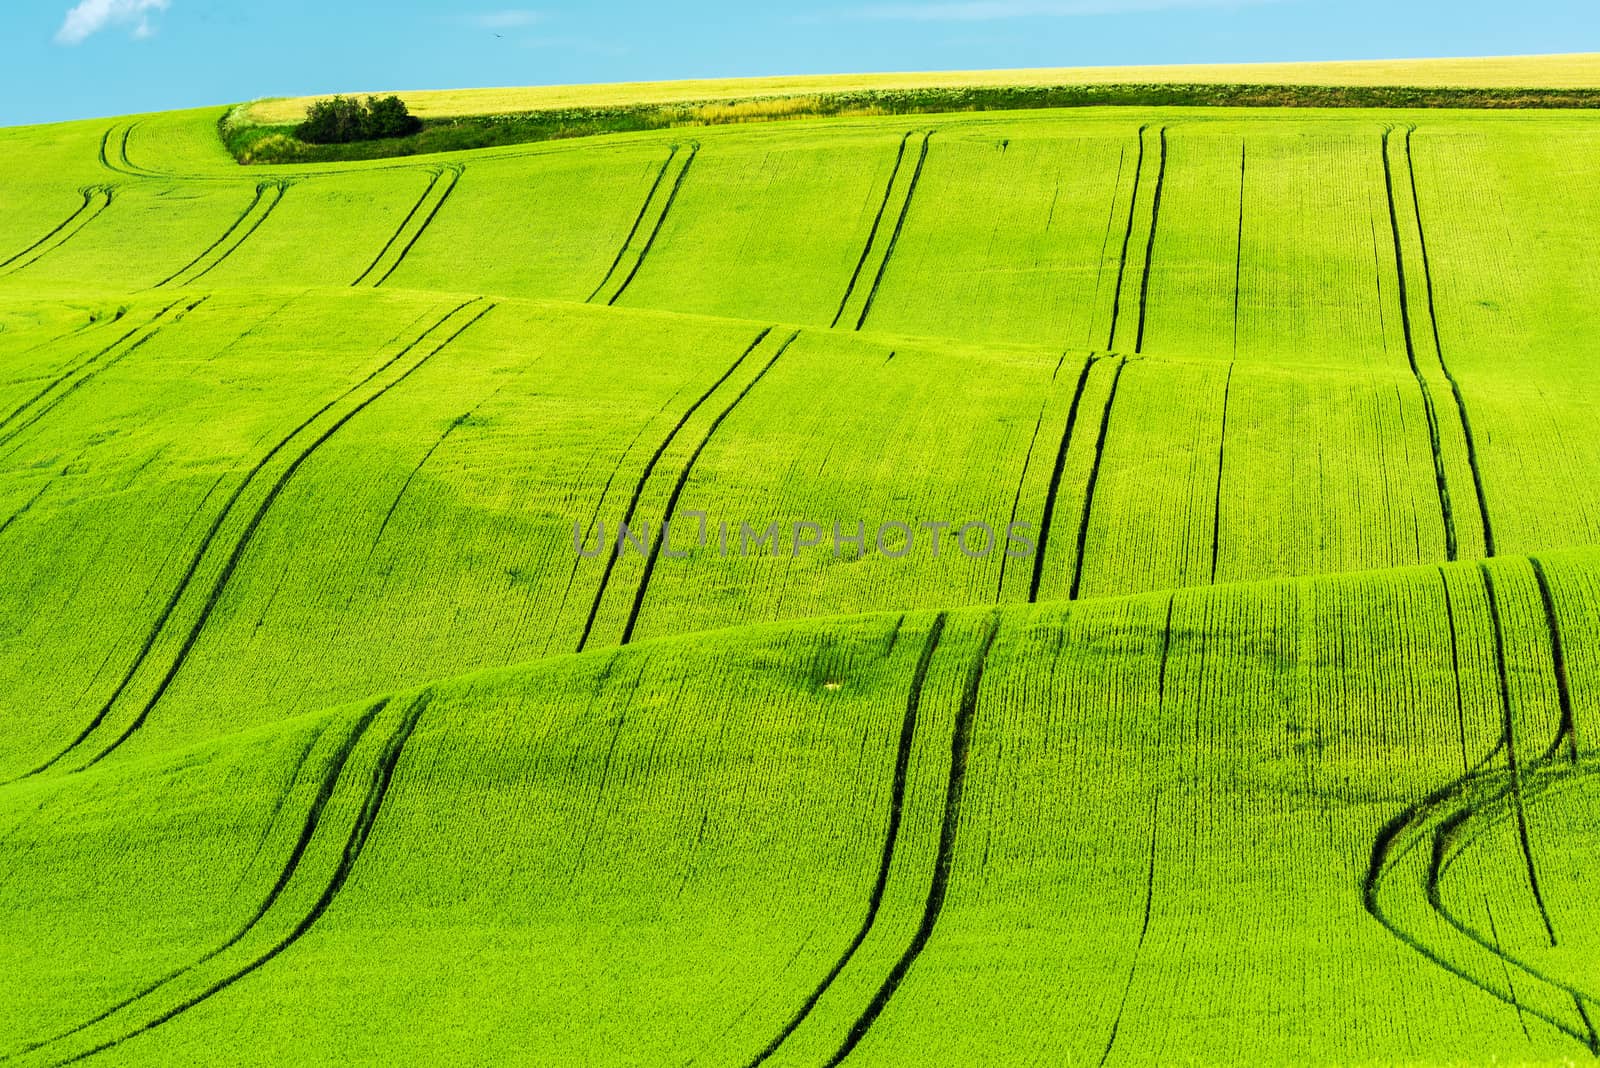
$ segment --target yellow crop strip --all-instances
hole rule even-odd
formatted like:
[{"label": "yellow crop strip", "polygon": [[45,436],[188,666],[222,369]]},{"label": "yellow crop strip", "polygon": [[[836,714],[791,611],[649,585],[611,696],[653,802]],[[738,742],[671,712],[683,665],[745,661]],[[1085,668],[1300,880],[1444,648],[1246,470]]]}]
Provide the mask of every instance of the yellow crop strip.
[{"label": "yellow crop strip", "polygon": [[[863,90],[1146,84],[1221,84],[1470,88],[1600,89],[1600,53],[1576,53],[1570,55],[1297,63],[1096,67],[971,71],[824,75],[454,90],[413,90],[400,92],[413,113],[427,119],[622,105],[722,102],[725,110],[767,111],[758,99]],[[299,122],[315,96],[261,100],[249,106],[244,117],[264,125]],[[773,104],[765,107],[794,108],[796,104]]]}]

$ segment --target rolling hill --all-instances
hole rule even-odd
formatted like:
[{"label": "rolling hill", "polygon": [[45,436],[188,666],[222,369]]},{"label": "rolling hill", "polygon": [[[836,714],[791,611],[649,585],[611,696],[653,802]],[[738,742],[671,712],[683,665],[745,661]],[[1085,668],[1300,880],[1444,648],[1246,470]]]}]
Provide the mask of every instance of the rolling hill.
[{"label": "rolling hill", "polygon": [[1600,282],[1591,248],[1600,220],[1594,112],[1192,108],[860,116],[665,130],[387,160],[241,168],[218,139],[219,108],[0,131],[0,1029],[0,1064],[292,1062],[754,1065],[1576,1062],[1600,1054],[1600,957],[1590,945],[1600,690]]}]

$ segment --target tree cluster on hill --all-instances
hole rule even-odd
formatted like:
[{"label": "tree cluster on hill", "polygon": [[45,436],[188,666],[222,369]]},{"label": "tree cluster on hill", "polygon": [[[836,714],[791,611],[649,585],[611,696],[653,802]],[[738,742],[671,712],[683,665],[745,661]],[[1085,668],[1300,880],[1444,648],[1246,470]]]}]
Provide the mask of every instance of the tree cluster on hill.
[{"label": "tree cluster on hill", "polygon": [[313,102],[308,108],[305,121],[296,128],[298,140],[315,144],[336,144],[407,136],[421,129],[421,121],[411,115],[404,102],[396,94],[381,98],[370,95],[364,102],[356,97],[337,96]]}]

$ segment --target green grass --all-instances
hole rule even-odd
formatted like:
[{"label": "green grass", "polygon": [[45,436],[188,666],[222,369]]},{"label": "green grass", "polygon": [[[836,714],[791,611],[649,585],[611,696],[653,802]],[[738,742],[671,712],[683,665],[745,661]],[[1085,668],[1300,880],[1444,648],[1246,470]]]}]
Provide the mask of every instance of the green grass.
[{"label": "green grass", "polygon": [[[1587,1058],[1600,1005],[1589,920],[1600,643],[1600,447],[1596,447],[1596,119],[1582,111],[1094,108],[838,117],[641,132],[430,157],[239,168],[217,137],[215,109],[0,132],[0,895],[0,1056],[9,1064],[226,1062],[817,1065],[963,1063],[1569,1063]],[[831,523],[1026,523],[1039,557],[967,556],[945,529],[940,552],[833,551]],[[670,519],[675,553],[578,556],[573,538]],[[789,540],[809,520],[822,547],[738,554],[741,521]]]}]

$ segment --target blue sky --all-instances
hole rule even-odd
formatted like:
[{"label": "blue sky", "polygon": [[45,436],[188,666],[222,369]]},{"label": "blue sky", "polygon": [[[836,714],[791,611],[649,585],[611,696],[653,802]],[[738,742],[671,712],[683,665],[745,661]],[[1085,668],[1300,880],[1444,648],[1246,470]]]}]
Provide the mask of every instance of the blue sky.
[{"label": "blue sky", "polygon": [[8,0],[0,10],[0,125],[225,103],[259,97],[348,90],[539,84],[740,75],[1149,63],[1299,60],[1600,51],[1600,4],[1595,0],[1074,0],[845,0],[800,6],[709,0],[697,3],[536,1],[528,7],[391,1],[383,3],[283,0]]}]

